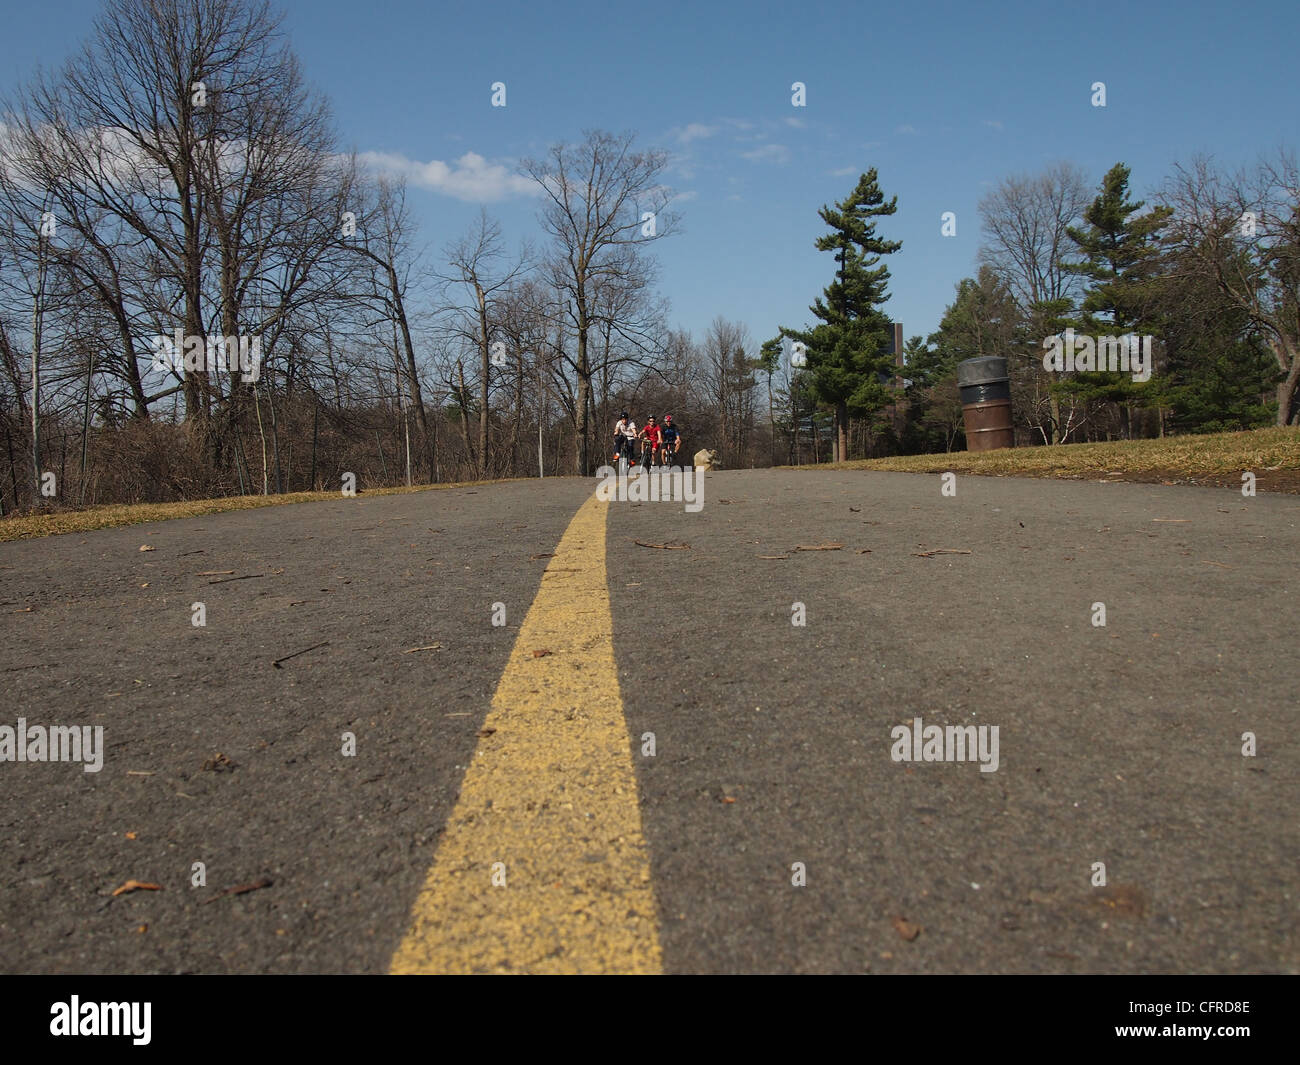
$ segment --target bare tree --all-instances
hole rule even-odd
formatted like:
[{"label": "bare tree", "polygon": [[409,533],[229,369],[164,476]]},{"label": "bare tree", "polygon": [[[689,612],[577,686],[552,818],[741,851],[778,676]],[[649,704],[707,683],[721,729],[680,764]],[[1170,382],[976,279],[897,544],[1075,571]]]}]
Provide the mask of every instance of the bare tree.
[{"label": "bare tree", "polygon": [[[540,221],[554,243],[544,273],[559,295],[575,347],[559,352],[577,376],[576,429],[578,440],[577,469],[582,476],[590,473],[589,438],[593,379],[609,360],[654,352],[662,319],[638,297],[648,297],[653,281],[653,266],[642,253],[643,246],[672,232],[676,219],[666,210],[671,194],[657,180],[667,164],[667,154],[659,151],[634,152],[632,135],[590,131],[581,146],[554,145],[543,160],[524,160],[520,171],[537,182],[545,195]],[[601,351],[592,351],[595,331],[603,331]]]},{"label": "bare tree", "polygon": [[[478,219],[468,234],[448,247],[444,253],[452,271],[445,281],[466,285],[473,300],[471,308],[460,308],[455,328],[458,335],[473,342],[479,352],[479,375],[478,476],[487,477],[489,460],[490,386],[493,365],[506,366],[507,356],[505,340],[492,340],[494,327],[501,316],[497,306],[499,294],[514,284],[528,268],[529,255],[526,248],[509,267],[500,264],[504,251],[499,224],[490,218],[485,210],[481,210]],[[499,344],[500,360],[493,359],[493,344]],[[519,351],[512,353],[518,363]]]},{"label": "bare tree", "polygon": [[1300,172],[1293,154],[1279,152],[1276,157],[1230,175],[1218,170],[1209,158],[1198,157],[1188,166],[1177,165],[1165,188],[1166,202],[1175,209],[1166,240],[1172,255],[1172,278],[1210,281],[1232,306],[1242,311],[1267,344],[1278,366],[1276,425],[1283,426],[1300,419],[1295,399],[1300,376]]},{"label": "bare tree", "polygon": [[[1079,294],[1082,278],[1065,267],[1075,247],[1066,230],[1079,222],[1091,198],[1086,178],[1075,164],[1060,161],[1039,174],[1008,177],[979,202],[983,237],[979,259],[1008,284],[1033,336],[1049,335],[1048,322],[1068,309]],[[1048,396],[1051,413],[1053,444],[1062,441],[1059,400],[1046,381],[1038,381],[1031,388]],[[1042,376],[1041,364],[1032,373]]]},{"label": "bare tree", "polygon": [[405,184],[386,178],[379,178],[375,183],[374,201],[362,212],[361,230],[349,245],[377,270],[371,285],[371,298],[382,309],[383,319],[396,325],[400,334],[407,391],[419,425],[429,478],[436,482],[438,469],[436,423],[427,413],[419,375],[408,307],[407,292],[416,259],[410,247],[412,224],[405,200]]}]

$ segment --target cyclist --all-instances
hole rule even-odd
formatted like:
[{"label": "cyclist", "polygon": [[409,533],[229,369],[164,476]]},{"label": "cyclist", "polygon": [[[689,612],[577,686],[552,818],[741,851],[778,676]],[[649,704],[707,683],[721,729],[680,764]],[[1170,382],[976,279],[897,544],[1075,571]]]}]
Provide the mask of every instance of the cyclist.
[{"label": "cyclist", "polygon": [[664,422],[661,432],[661,438],[663,465],[666,469],[672,466],[682,466],[676,456],[681,444],[681,435],[673,421],[673,416],[669,414],[664,416]]},{"label": "cyclist", "polygon": [[624,410],[614,428],[614,449],[613,464],[617,468],[620,456],[626,457],[630,468],[632,461],[632,441],[636,439],[637,433],[635,423],[630,417],[628,411]]},{"label": "cyclist", "polygon": [[651,415],[640,435],[642,442],[642,451],[641,464],[647,471],[653,463],[656,455],[660,448],[661,432],[655,417]]}]

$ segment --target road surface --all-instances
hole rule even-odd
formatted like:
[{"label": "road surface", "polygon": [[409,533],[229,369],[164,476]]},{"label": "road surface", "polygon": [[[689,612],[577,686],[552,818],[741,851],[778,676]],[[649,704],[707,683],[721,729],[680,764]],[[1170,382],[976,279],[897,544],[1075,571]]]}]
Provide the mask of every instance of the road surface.
[{"label": "road surface", "polygon": [[[569,478],[261,509],[0,545],[0,726],[103,726],[101,770],[74,762],[0,761],[0,969],[9,972],[349,972],[468,971],[799,972],[1300,972],[1297,920],[1300,784],[1295,670],[1297,499],[1219,489],[960,477],[946,496],[939,476],[784,470],[708,473],[702,505],[595,500],[594,481]],[[911,748],[935,724],[938,746]]]}]

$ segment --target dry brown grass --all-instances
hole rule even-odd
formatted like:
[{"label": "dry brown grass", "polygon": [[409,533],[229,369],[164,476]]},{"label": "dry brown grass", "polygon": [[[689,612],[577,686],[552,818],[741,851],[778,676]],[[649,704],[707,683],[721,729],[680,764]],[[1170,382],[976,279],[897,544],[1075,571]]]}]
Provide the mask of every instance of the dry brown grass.
[{"label": "dry brown grass", "polygon": [[[170,503],[98,506],[79,510],[65,510],[44,514],[11,516],[0,519],[0,542],[39,538],[45,536],[198,516],[220,512],[319,501],[340,500],[341,492],[304,492],[264,496],[243,496]],[[510,479],[474,482],[462,482],[404,487],[365,489],[361,498],[506,483]]]},{"label": "dry brown grass", "polygon": [[954,472],[993,476],[1022,476],[1077,479],[1123,480],[1240,485],[1242,472],[1255,472],[1261,490],[1300,492],[1300,427],[1272,428],[1244,432],[1180,436],[1160,439],[1008,449],[979,453],[964,452],[854,461],[804,468],[823,469],[856,469],[921,473]]}]

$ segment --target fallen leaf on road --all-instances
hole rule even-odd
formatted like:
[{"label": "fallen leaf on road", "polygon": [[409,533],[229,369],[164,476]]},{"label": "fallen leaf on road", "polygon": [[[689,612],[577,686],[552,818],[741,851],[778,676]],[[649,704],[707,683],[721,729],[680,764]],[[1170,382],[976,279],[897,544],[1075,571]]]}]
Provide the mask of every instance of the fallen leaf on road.
[{"label": "fallen leaf on road", "polygon": [[225,771],[232,770],[237,765],[223,753],[219,752],[203,762],[201,769],[205,771]]},{"label": "fallen leaf on road", "polygon": [[493,734],[498,730],[494,727],[484,727],[477,732],[477,735],[481,737],[486,737]]},{"label": "fallen leaf on road", "polygon": [[1145,894],[1141,888],[1132,884],[1117,884],[1100,889],[1091,897],[1090,902],[1093,907],[1104,909],[1122,916],[1136,917],[1140,918],[1144,915],[1146,907]]},{"label": "fallen leaf on road", "polygon": [[148,552],[155,551],[157,547],[150,545],[141,545],[139,549],[140,552]]},{"label": "fallen leaf on road", "polygon": [[551,655],[555,653],[547,649],[534,649],[531,653],[534,658],[539,658]]},{"label": "fallen leaf on road", "polygon": [[136,932],[142,934],[148,932],[148,924],[143,924],[137,927]]},{"label": "fallen leaf on road", "polygon": [[125,839],[133,840],[137,839],[137,833],[133,832],[125,832]]},{"label": "fallen leaf on road", "polygon": [[903,939],[910,942],[916,939],[923,929],[920,925],[910,922],[900,915],[895,915],[891,920],[894,928]]},{"label": "fallen leaf on road", "polygon": [[133,879],[128,879],[124,884],[112,892],[113,897],[139,890],[147,890],[154,891],[161,890],[161,885],[152,883],[143,882]]}]

